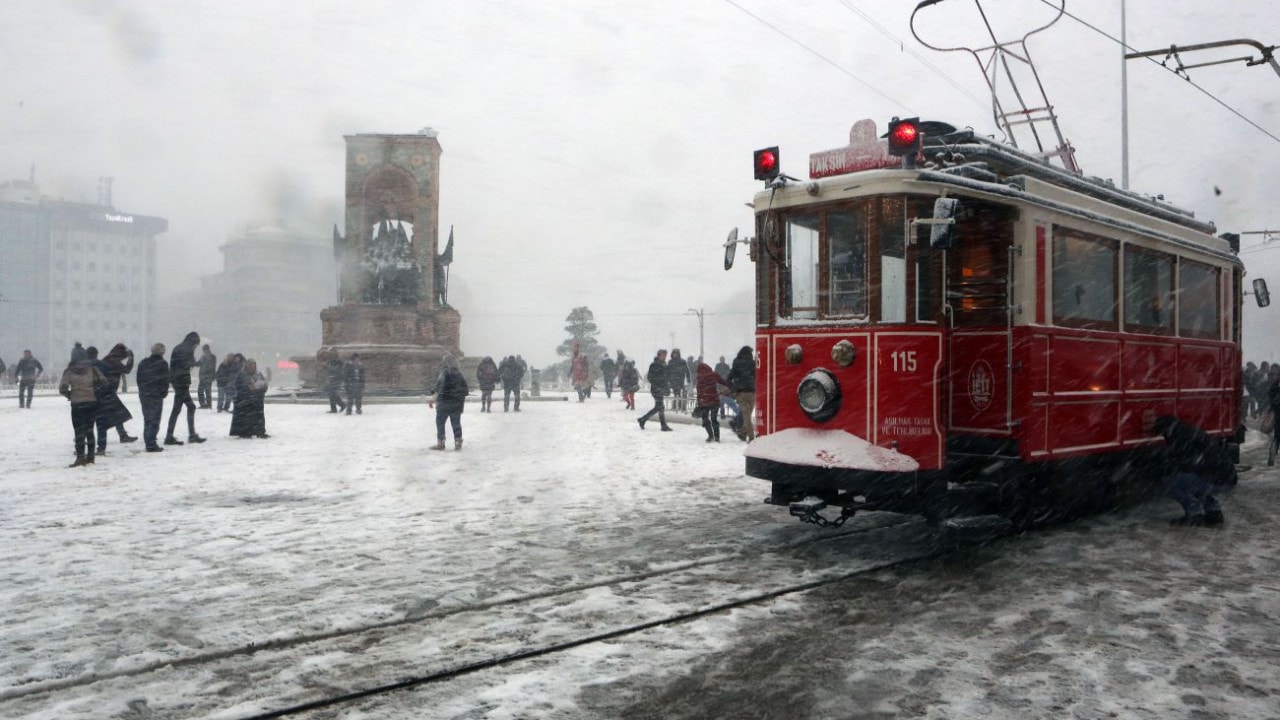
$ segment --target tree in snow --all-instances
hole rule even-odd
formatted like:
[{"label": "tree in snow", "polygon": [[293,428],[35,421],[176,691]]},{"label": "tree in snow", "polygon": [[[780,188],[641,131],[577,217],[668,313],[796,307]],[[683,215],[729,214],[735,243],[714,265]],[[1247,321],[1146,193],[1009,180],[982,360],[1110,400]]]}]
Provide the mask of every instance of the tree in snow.
[{"label": "tree in snow", "polygon": [[574,342],[579,345],[581,351],[588,356],[590,368],[598,366],[600,359],[607,353],[607,349],[598,343],[595,337],[599,332],[592,312],[587,306],[582,306],[573,309],[566,318],[567,324],[564,329],[569,335],[556,349],[556,354],[571,359]]}]

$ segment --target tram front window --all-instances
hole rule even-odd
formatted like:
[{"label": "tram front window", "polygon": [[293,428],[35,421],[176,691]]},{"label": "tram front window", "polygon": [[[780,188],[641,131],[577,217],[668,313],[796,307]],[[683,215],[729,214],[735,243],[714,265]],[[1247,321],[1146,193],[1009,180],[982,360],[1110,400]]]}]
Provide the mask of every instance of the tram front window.
[{"label": "tram front window", "polygon": [[866,268],[867,242],[864,222],[858,213],[851,211],[830,212],[827,217],[827,228],[830,258],[830,314],[834,316],[863,316],[867,315],[866,298]]},{"label": "tram front window", "polygon": [[792,317],[808,319],[818,318],[818,281],[820,276],[819,255],[819,228],[817,215],[803,214],[789,217],[786,222],[787,264],[790,274],[787,289],[786,305]]}]

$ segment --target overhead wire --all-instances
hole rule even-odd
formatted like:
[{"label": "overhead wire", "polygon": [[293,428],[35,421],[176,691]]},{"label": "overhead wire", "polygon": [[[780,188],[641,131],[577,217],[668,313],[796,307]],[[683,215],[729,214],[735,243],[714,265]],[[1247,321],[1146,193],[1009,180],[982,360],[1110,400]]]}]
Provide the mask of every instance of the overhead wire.
[{"label": "overhead wire", "polygon": [[922,55],[909,47],[907,43],[895,35],[872,18],[864,11],[856,7],[851,0],[836,0],[840,5],[861,18],[874,29],[897,44],[901,51],[905,52],[933,72],[947,83],[985,110],[991,109],[989,99],[984,99],[975,94],[940,68],[929,61]]},{"label": "overhead wire", "polygon": [[[1273,140],[1280,144],[1280,138],[1260,125],[1183,74],[1152,57],[1146,57],[1148,61],[1167,70],[1182,79],[1203,94],[1233,114]],[[1138,52],[1126,43],[1083,19],[1069,12],[1063,10],[1064,15],[1119,45],[1127,51],[1132,52]],[[1059,6],[1054,4],[1049,0],[1040,0],[1040,2],[1057,10]]]},{"label": "overhead wire", "polygon": [[903,108],[911,107],[910,105],[894,98],[879,88],[866,81],[838,63],[803,42],[788,34],[775,25],[745,8],[733,0],[724,1],[808,52],[878,95],[882,98]]}]

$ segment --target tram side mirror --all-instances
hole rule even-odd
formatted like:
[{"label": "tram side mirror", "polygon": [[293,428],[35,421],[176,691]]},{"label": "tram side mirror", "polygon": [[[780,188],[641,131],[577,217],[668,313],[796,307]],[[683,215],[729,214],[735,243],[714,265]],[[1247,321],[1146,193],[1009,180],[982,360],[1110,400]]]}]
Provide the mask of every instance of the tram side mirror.
[{"label": "tram side mirror", "polygon": [[1257,278],[1252,281],[1253,293],[1255,297],[1258,307],[1264,308],[1270,305],[1269,293],[1266,281],[1262,278]]},{"label": "tram side mirror", "polygon": [[952,198],[937,198],[934,203],[933,216],[933,221],[930,225],[930,244],[932,248],[945,249],[953,247],[956,241],[955,223],[959,208],[959,200]]},{"label": "tram side mirror", "polygon": [[731,269],[733,265],[736,251],[736,247],[738,243],[738,229],[734,228],[729,234],[725,243],[724,264],[724,269],[727,271]]}]

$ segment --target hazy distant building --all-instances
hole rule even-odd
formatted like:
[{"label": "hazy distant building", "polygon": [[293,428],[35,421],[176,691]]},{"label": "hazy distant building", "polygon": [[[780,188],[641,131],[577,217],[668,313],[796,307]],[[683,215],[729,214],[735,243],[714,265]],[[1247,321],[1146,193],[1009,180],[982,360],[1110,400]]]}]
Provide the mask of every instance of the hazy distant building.
[{"label": "hazy distant building", "polygon": [[220,358],[231,352],[240,352],[264,365],[314,350],[321,340],[321,330],[315,319],[321,309],[334,303],[336,295],[336,274],[331,241],[319,235],[311,236],[277,226],[256,226],[237,231],[220,248],[223,254],[223,272],[200,277],[200,287],[164,299],[160,326],[177,342],[186,332],[197,330]]},{"label": "hazy distant building", "polygon": [[0,357],[12,365],[25,349],[30,349],[49,371],[60,371],[66,364],[74,341],[98,346],[104,353],[118,341],[136,349],[149,346],[154,323],[156,275],[156,236],[168,230],[167,219],[123,212],[111,206],[109,198],[102,204],[68,202],[42,196],[35,181],[12,181],[0,184]]}]

